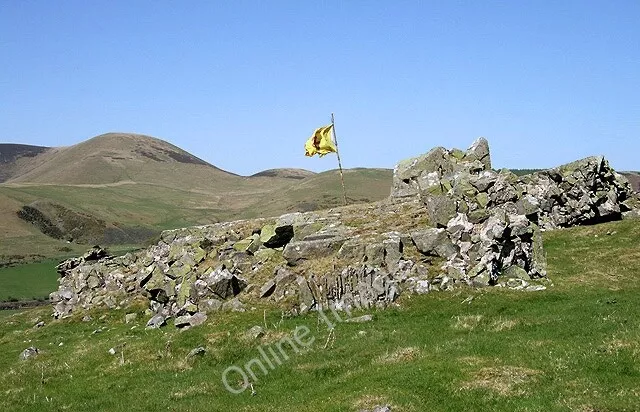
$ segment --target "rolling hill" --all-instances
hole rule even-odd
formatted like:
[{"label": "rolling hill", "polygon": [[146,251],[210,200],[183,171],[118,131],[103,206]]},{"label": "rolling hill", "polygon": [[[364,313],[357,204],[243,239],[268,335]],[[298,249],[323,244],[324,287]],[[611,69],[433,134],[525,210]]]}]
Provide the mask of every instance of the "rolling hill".
[{"label": "rolling hill", "polygon": [[[0,256],[15,255],[55,256],[66,250],[81,250],[88,244],[140,244],[153,233],[165,229],[250,217],[276,215],[291,211],[301,211],[342,205],[340,180],[336,170],[319,174],[299,169],[271,169],[247,177],[224,171],[169,143],[149,136],[124,133],[107,133],[69,147],[52,148],[18,145],[0,145],[3,161],[0,171],[6,177],[0,184],[0,219],[3,223],[0,233]],[[391,170],[354,169],[345,171],[345,179],[351,201],[369,202],[388,196],[391,183]]]},{"label": "rolling hill", "polygon": [[90,185],[138,183],[163,183],[169,186],[178,185],[192,187],[207,186],[199,184],[204,178],[213,179],[220,184],[226,183],[239,176],[221,170],[169,143],[149,136],[119,133],[107,133],[69,147],[51,148],[33,157],[27,162],[23,161],[19,173],[8,179],[6,183],[48,184],[65,185]]}]

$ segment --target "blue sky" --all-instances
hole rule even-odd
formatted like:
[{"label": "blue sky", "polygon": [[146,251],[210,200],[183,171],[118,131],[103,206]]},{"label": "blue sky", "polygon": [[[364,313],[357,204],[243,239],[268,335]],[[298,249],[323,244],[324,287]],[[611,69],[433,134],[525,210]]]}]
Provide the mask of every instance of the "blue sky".
[{"label": "blue sky", "polygon": [[417,155],[437,146],[466,148],[477,136],[485,136],[491,144],[494,167],[550,167],[589,155],[602,154],[619,170],[640,170],[640,1],[271,1],[40,1],[4,0],[0,2],[0,141],[51,146],[71,145],[108,131],[145,133],[168,141],[224,169],[245,175],[276,167],[298,167],[319,171],[337,167],[335,156],[305,158],[303,144],[315,128],[327,123],[333,111],[344,167],[392,167],[401,159]]}]

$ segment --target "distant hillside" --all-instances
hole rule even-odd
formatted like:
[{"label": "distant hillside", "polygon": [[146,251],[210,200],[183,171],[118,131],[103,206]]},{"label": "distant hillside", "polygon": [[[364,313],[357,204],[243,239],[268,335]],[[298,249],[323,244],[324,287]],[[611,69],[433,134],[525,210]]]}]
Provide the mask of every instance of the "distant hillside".
[{"label": "distant hillside", "polygon": [[[264,197],[260,203],[246,210],[245,215],[249,217],[264,216],[271,216],[276,214],[284,208],[284,212],[292,212],[316,210],[328,208],[343,204],[343,196],[339,173],[336,169],[316,174],[301,180],[283,190],[272,193]],[[349,203],[361,203],[384,199],[389,196],[392,182],[393,170],[389,169],[356,168],[344,170],[344,177],[346,190]]]},{"label": "distant hillside", "polygon": [[314,175],[317,173],[303,169],[285,168],[279,168],[277,169],[271,169],[265,170],[250,176],[251,177],[276,177],[292,179],[303,179]]},{"label": "distant hillside", "polygon": [[49,149],[49,147],[27,145],[6,143],[0,143],[0,164],[4,164],[12,162],[21,157],[33,157]]},{"label": "distant hillside", "polygon": [[[6,155],[5,171],[11,168],[6,181],[0,185],[0,261],[9,254],[55,256],[63,250],[77,247],[67,242],[111,244],[130,243],[139,244],[145,238],[164,229],[212,223],[254,216],[272,216],[290,211],[332,207],[343,203],[339,175],[334,171],[317,174],[303,169],[271,169],[246,177],[224,171],[169,143],[149,136],[123,133],[108,133],[69,147],[36,149],[22,152],[28,155]],[[391,184],[391,170],[352,169],[344,172],[351,202],[371,202],[388,196]]]},{"label": "distant hillside", "polygon": [[640,173],[636,172],[621,172],[629,181],[633,188],[636,192],[640,192]]},{"label": "distant hillside", "polygon": [[195,185],[199,179],[230,179],[237,176],[217,168],[181,149],[162,140],[143,135],[118,133],[107,133],[72,146],[52,149],[33,157],[29,163],[22,166],[20,174],[11,178],[6,182],[15,183],[80,184],[112,184],[122,182],[141,182],[174,179],[181,180],[180,184],[186,184],[190,187]]},{"label": "distant hillside", "polygon": [[20,167],[19,162],[23,163],[30,158],[35,157],[51,148],[47,147],[27,145],[6,143],[0,143],[0,183],[1,183],[15,176]]}]

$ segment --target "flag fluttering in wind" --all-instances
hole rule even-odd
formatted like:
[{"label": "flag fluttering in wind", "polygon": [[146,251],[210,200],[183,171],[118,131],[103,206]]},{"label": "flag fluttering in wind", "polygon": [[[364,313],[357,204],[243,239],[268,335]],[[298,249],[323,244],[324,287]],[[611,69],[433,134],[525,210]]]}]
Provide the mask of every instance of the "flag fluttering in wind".
[{"label": "flag fluttering in wind", "polygon": [[335,121],[333,113],[331,115],[331,125],[321,127],[315,130],[314,134],[305,142],[305,155],[311,157],[318,153],[320,157],[332,152],[336,153],[337,157],[341,181],[343,192],[344,204],[347,205],[347,198],[343,172],[335,129]]},{"label": "flag fluttering in wind", "polygon": [[315,130],[314,134],[309,138],[305,144],[305,155],[311,157],[318,153],[320,157],[332,152],[337,152],[337,148],[333,141],[332,134],[333,124],[327,126],[321,127]]}]

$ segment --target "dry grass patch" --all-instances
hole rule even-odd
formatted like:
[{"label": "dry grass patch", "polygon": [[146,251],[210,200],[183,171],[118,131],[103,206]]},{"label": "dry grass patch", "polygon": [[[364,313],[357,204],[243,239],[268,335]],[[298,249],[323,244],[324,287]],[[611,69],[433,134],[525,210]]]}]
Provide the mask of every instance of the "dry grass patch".
[{"label": "dry grass patch", "polygon": [[574,398],[571,398],[560,403],[567,408],[572,412],[601,412],[602,410],[598,408],[588,404],[581,404],[579,400]]},{"label": "dry grass patch", "polygon": [[518,325],[518,321],[517,321],[513,319],[505,319],[499,318],[492,322],[489,328],[490,330],[495,332],[499,332],[512,329],[516,326]]},{"label": "dry grass patch", "polygon": [[479,366],[488,362],[488,360],[479,357],[473,356],[464,356],[466,357],[462,357],[458,358],[458,361],[468,366]]},{"label": "dry grass patch", "polygon": [[391,363],[410,362],[418,358],[421,354],[420,348],[415,347],[408,347],[404,348],[400,348],[392,353],[388,353],[388,352],[376,359],[376,363],[386,364]]},{"label": "dry grass patch", "polygon": [[392,410],[396,410],[396,407],[391,405],[385,397],[378,395],[363,395],[355,400],[353,404],[354,408],[358,410],[367,409],[372,409],[377,406],[384,405],[389,405]]},{"label": "dry grass patch", "polygon": [[307,277],[306,274],[312,273],[317,276],[323,276],[337,271],[342,268],[346,267],[350,262],[340,259],[335,256],[328,256],[315,259],[304,260],[295,267],[294,273]]},{"label": "dry grass patch", "polygon": [[214,346],[219,343],[223,342],[230,336],[230,332],[226,331],[219,331],[211,333],[205,335],[206,342],[213,346]]},{"label": "dry grass patch", "polygon": [[496,392],[503,396],[515,396],[525,394],[525,390],[518,387],[521,385],[530,381],[542,371],[522,367],[512,366],[501,366],[499,367],[484,367],[475,373],[472,380],[463,383],[461,388],[466,390],[473,389],[488,389]]},{"label": "dry grass patch", "polygon": [[628,350],[632,351],[634,355],[638,354],[640,351],[640,343],[636,341],[633,341],[621,339],[612,339],[612,340],[604,342],[604,344],[601,348],[605,353],[612,354],[618,354],[622,350]]},{"label": "dry grass patch", "polygon": [[551,346],[555,343],[553,342],[555,341],[546,339],[544,340],[529,340],[526,342],[528,347],[536,348],[540,348],[546,346]]},{"label": "dry grass patch", "polygon": [[452,328],[458,330],[472,330],[476,328],[480,323],[484,317],[481,315],[467,315],[465,316],[454,316],[453,321]]},{"label": "dry grass patch", "polygon": [[214,392],[208,383],[202,382],[200,384],[188,387],[170,394],[169,398],[173,400],[177,400],[192,396],[209,394]]},{"label": "dry grass patch", "polygon": [[262,344],[267,345],[277,342],[285,338],[291,338],[293,334],[293,331],[279,330],[272,330],[267,329],[264,334],[259,340]]}]

